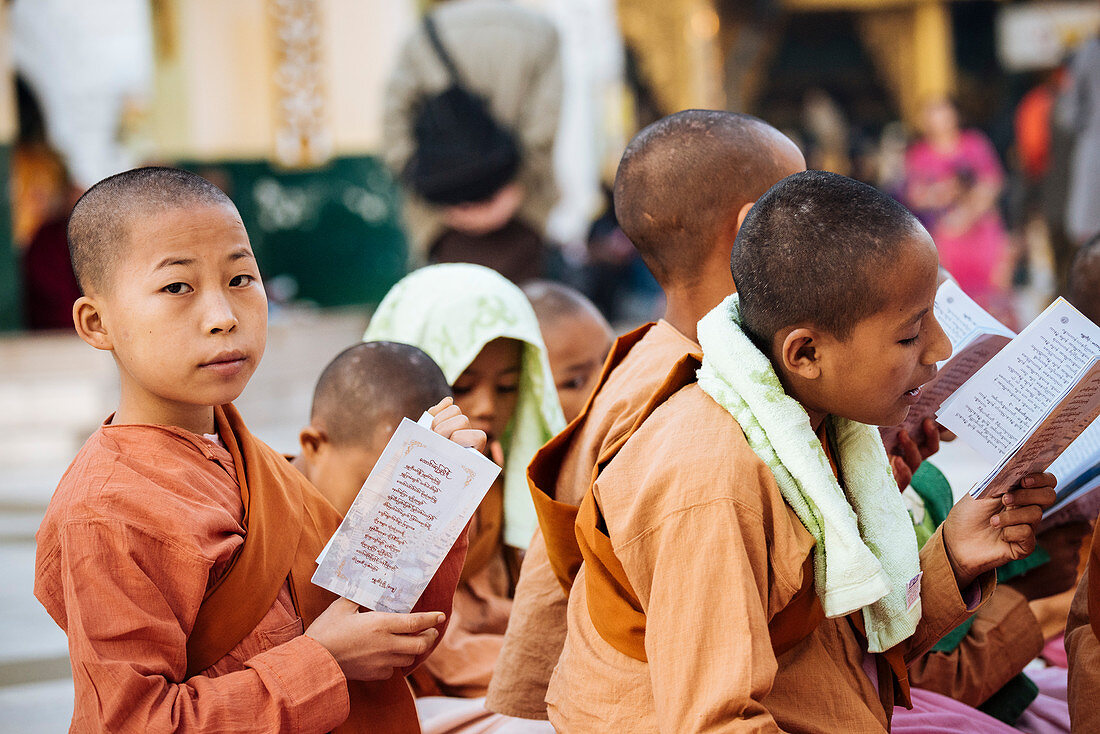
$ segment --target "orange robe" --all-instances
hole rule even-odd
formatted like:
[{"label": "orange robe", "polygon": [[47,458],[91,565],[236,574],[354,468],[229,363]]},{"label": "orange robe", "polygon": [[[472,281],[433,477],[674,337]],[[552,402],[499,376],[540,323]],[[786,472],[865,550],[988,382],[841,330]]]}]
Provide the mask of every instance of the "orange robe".
[{"label": "orange robe", "polygon": [[[555,500],[577,506],[591,483],[600,456],[626,434],[671,367],[686,354],[700,354],[698,345],[663,320],[621,337],[613,348],[597,390],[574,425],[552,490]],[[552,568],[543,536],[539,530],[527,551],[518,582],[510,621],[486,700],[488,709],[512,716],[534,719],[547,719],[545,699],[549,681],[565,642],[567,597]]]},{"label": "orange robe", "polygon": [[1088,566],[1080,581],[1072,603],[1066,626],[1065,642],[1069,661],[1068,690],[1068,702],[1073,732],[1089,733],[1100,731],[1100,706],[1096,705],[1100,697],[1100,520],[1097,521],[1093,536]]},{"label": "orange robe", "polygon": [[[770,469],[751,451],[737,422],[694,383],[675,393],[649,416],[601,473],[592,488],[606,521],[606,534],[645,615],[644,661],[626,655],[605,641],[590,618],[586,566],[582,566],[569,596],[567,641],[547,693],[549,719],[559,732],[678,732],[794,731],[851,734],[888,731],[896,684],[883,656],[871,656],[852,616],[826,620],[776,659],[768,624],[802,590],[813,540],[781,496]],[[899,651],[909,663],[972,613],[957,587],[938,531],[921,550],[923,620]],[[981,600],[993,593],[994,574],[982,578]]]},{"label": "orange robe", "polygon": [[[308,583],[315,556],[340,520],[338,514],[288,462],[249,434],[232,406],[216,409],[217,429],[227,447],[175,427],[147,425],[104,425],[88,440],[60,482],[37,535],[35,594],[68,637],[76,693],[72,731],[329,731],[419,732],[411,696],[399,672],[387,682],[347,682],[332,655],[302,630],[336,597]],[[459,542],[424,596],[430,605],[449,601],[466,546]]]}]

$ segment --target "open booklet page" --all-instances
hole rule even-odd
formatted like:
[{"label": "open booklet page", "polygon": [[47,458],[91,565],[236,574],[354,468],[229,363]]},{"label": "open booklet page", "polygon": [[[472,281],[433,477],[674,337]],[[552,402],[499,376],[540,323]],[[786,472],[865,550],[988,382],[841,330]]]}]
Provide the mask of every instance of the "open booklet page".
[{"label": "open booklet page", "polygon": [[905,421],[899,426],[882,427],[881,431],[887,452],[891,453],[896,445],[898,432],[903,429],[918,443],[922,437],[921,425],[927,417],[934,418],[943,401],[947,398],[996,354],[1015,336],[1014,332],[1003,325],[962,291],[954,281],[948,279],[938,289],[933,309],[935,317],[951,342],[953,356],[938,364],[939,370],[935,378],[923,386],[918,400],[911,408]]},{"label": "open booklet page", "polygon": [[501,470],[496,464],[475,451],[461,447],[420,424],[404,418],[338,528],[320,555],[312,582],[375,611],[410,613]]},{"label": "open booklet page", "polygon": [[1058,478],[1057,499],[1054,505],[1045,512],[1040,529],[1075,521],[1093,521],[1100,512],[1100,492],[1094,491],[1100,487],[1100,419],[1096,419],[1047,469]]},{"label": "open booklet page", "polygon": [[1063,299],[1059,299],[1005,347],[945,402],[938,413],[939,423],[954,432],[994,467],[988,476],[970,491],[976,496],[994,496],[1006,490],[1027,473],[1043,470],[1100,414],[1100,329]]}]

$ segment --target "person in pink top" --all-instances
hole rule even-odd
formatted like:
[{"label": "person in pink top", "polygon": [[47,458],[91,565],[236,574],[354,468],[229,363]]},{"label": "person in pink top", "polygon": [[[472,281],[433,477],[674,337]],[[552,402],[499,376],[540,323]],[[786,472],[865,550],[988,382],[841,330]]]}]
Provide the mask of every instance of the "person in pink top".
[{"label": "person in pink top", "polygon": [[1004,173],[996,152],[987,137],[975,129],[960,129],[958,112],[951,101],[943,97],[930,100],[922,111],[922,137],[907,150],[904,202],[921,219],[931,234],[939,251],[941,263],[971,297],[1003,319],[1011,316],[1009,281],[1010,267],[1007,234],[995,204],[1003,186]]}]

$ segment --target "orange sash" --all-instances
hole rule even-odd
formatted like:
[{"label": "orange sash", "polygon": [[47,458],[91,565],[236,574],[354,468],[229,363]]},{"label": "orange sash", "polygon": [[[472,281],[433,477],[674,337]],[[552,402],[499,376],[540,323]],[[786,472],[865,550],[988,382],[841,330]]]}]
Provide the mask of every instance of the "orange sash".
[{"label": "orange sash", "polygon": [[583,560],[578,545],[574,527],[579,507],[555,499],[555,485],[560,468],[574,436],[586,420],[595,397],[603,387],[611,373],[655,324],[650,322],[618,338],[604,364],[596,386],[590,395],[578,417],[537,452],[528,467],[527,478],[552,569],[567,595]]},{"label": "orange sash", "polygon": [[[341,521],[340,515],[316,489],[278,453],[253,437],[232,405],[215,408],[216,428],[233,460],[244,505],[245,540],[223,576],[208,589],[187,642],[189,678],[218,661],[253,630],[273,604],[282,585],[288,581],[297,612],[306,628],[337,596],[311,583],[316,557]],[[412,695],[401,671],[388,680],[373,682],[348,681],[350,716],[337,732],[419,734],[420,728]],[[456,568],[441,569],[441,575],[451,574],[450,589],[452,596],[458,573]],[[426,591],[421,603],[438,604],[441,596],[438,589],[432,595]],[[434,607],[450,615],[450,601],[445,608]]]}]

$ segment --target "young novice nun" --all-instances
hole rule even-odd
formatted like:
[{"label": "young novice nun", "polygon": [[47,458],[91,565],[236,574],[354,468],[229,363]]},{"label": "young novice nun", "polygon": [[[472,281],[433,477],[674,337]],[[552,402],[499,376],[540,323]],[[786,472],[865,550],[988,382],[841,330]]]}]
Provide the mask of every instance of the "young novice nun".
[{"label": "young novice nun", "polygon": [[[118,408],[88,440],[60,482],[37,534],[35,595],[67,635],[76,691],[72,731],[417,732],[419,724],[403,672],[436,643],[454,588],[454,575],[435,578],[412,615],[360,613],[358,606],[310,584],[316,557],[339,523],[341,515],[285,459],[250,434],[232,404],[256,368],[266,343],[267,303],[255,258],[238,212],[226,195],[199,176],[173,169],[144,167],[113,176],[90,188],[72,210],[68,232],[71,255],[84,294],[73,306],[76,331],[93,347],[111,352],[120,373],[121,395]],[[483,449],[486,437],[446,400],[434,406],[434,430],[465,445]]]},{"label": "young novice nun", "polygon": [[431,675],[431,681],[419,680],[421,692],[466,697],[484,697],[508,622],[520,550],[528,545],[537,523],[525,477],[526,466],[534,452],[564,425],[537,320],[530,305],[520,289],[495,272],[477,265],[443,264],[417,270],[396,284],[381,302],[366,331],[365,340],[387,340],[411,344],[424,350],[441,368],[453,390],[456,402],[475,426],[489,435],[490,457],[504,466],[503,480],[494,485],[478,509],[471,528],[467,559],[455,599],[452,623],[446,639],[421,669]]},{"label": "young novice nun", "polygon": [[754,116],[710,110],[687,110],[665,117],[642,130],[628,145],[617,172],[614,191],[617,219],[666,294],[666,317],[619,338],[579,419],[538,454],[531,467],[531,480],[541,504],[540,528],[526,554],[508,631],[486,703],[491,710],[527,718],[546,719],[546,690],[566,638],[566,591],[580,562],[573,525],[577,508],[602,459],[627,432],[666,377],[692,355],[699,356],[695,335],[695,323],[735,289],[728,265],[736,230],[752,203],[780,178],[806,168],[800,151],[787,137]]},{"label": "young novice nun", "polygon": [[566,422],[570,422],[580,414],[595,385],[603,364],[615,340],[614,332],[606,319],[591,301],[578,291],[562,284],[548,281],[531,281],[521,288],[530,301],[539,322],[555,384]]},{"label": "young novice nun", "polygon": [[1054,498],[1053,476],[1031,475],[1001,499],[962,500],[920,551],[876,428],[900,422],[951,347],[932,313],[938,265],[934,243],[907,210],[872,188],[834,174],[812,172],[790,175],[758,200],[744,221],[733,250],[732,271],[740,296],[731,296],[698,323],[703,359],[697,382],[690,372],[655,405],[586,493],[576,523],[584,560],[570,594],[568,638],[548,693],[550,721],[561,732],[697,732],[724,731],[876,732],[888,730],[892,707],[907,700],[906,665],[976,609],[996,585],[991,569],[1032,551],[1035,525]]}]

